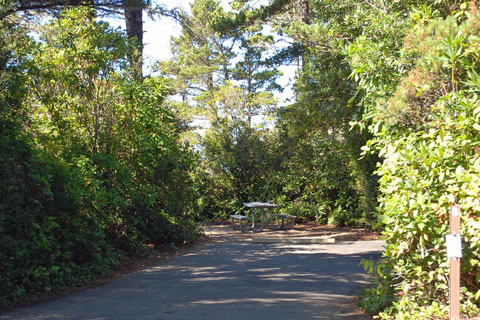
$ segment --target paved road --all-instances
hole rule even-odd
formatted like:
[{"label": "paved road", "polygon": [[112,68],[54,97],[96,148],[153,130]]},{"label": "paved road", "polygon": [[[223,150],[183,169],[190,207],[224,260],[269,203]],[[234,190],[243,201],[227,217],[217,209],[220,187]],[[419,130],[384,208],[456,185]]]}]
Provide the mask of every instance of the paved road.
[{"label": "paved road", "polygon": [[174,259],[167,260],[157,266],[121,277],[110,283],[47,302],[1,315],[0,319],[80,319],[103,320],[118,319],[191,320],[288,319],[332,319],[345,320],[363,319],[355,307],[356,298],[367,284],[368,278],[358,264],[362,258],[378,258],[382,243],[378,241],[345,242],[336,244],[310,245],[259,244],[236,240],[203,244]]}]

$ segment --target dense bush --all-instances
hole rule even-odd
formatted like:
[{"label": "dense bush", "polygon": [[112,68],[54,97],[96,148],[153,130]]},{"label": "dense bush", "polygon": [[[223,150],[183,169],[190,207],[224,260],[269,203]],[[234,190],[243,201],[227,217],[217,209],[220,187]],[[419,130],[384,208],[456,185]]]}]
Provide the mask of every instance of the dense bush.
[{"label": "dense bush", "polygon": [[1,191],[3,196],[0,204],[1,210],[1,257],[3,261],[0,274],[1,304],[6,304],[29,293],[55,290],[62,287],[78,285],[96,276],[107,272],[118,263],[123,254],[115,251],[112,244],[108,244],[98,220],[81,212],[81,203],[69,190],[79,181],[73,181],[70,169],[45,156],[37,153],[25,142],[3,135],[0,147],[3,155],[0,160],[2,175]]},{"label": "dense bush", "polygon": [[[367,148],[376,148],[383,159],[378,171],[380,178],[380,222],[385,226],[386,248],[383,259],[376,267],[369,265],[380,277],[378,287],[368,290],[363,304],[369,311],[380,312],[381,319],[445,319],[448,314],[448,263],[445,246],[445,236],[448,232],[448,211],[451,203],[458,203],[462,209],[462,222],[463,254],[461,276],[461,312],[468,317],[479,313],[480,291],[478,281],[480,276],[479,199],[480,160],[478,151],[480,110],[479,89],[480,80],[479,47],[480,21],[476,5],[473,1],[469,13],[464,5],[453,15],[441,19],[439,11],[430,5],[414,10],[403,25],[404,41],[392,52],[384,51],[386,37],[379,43],[370,42],[368,38],[360,39],[349,48],[352,65],[366,93],[365,103],[369,106],[372,132],[376,135]],[[392,73],[382,73],[383,79],[375,78],[379,69],[386,70],[383,63],[388,63]],[[384,54],[382,62],[375,59]]]},{"label": "dense bush", "polygon": [[27,294],[55,291],[63,287],[80,285],[91,279],[108,272],[126,258],[145,255],[149,247],[192,241],[198,235],[192,216],[193,206],[190,174],[196,159],[180,142],[180,129],[174,116],[162,106],[166,91],[162,79],[154,78],[139,80],[131,76],[127,55],[135,48],[122,33],[114,30],[105,23],[93,21],[90,9],[66,10],[57,18],[38,28],[40,41],[31,40],[15,23],[1,28],[0,40],[10,44],[1,47],[0,85],[0,191],[2,195],[0,202],[0,305],[9,304]]},{"label": "dense bush", "polygon": [[369,139],[369,133],[351,129],[349,123],[361,116],[361,110],[354,97],[356,86],[348,77],[350,70],[343,57],[338,52],[324,51],[315,47],[305,49],[303,70],[296,83],[297,102],[280,110],[277,123],[278,139],[278,147],[277,152],[281,168],[275,174],[277,186],[277,201],[281,203],[287,212],[305,220],[315,220],[319,222],[341,225],[369,225],[376,208],[376,180],[371,175],[375,167],[376,156],[361,158],[360,147]]},{"label": "dense bush", "polygon": [[304,220],[315,220],[322,223],[331,223],[339,225],[349,225],[360,223],[364,213],[359,205],[359,194],[356,189],[355,181],[351,174],[352,167],[349,162],[347,150],[340,151],[343,145],[331,137],[325,137],[323,133],[312,131],[307,137],[296,142],[295,148],[291,151],[290,156],[282,162],[282,170],[277,171],[274,179],[278,186],[278,195],[276,201],[282,204],[283,210]]},{"label": "dense bush", "polygon": [[197,174],[199,190],[203,196],[201,198],[204,216],[228,217],[228,214],[244,211],[243,202],[264,201],[273,200],[269,187],[272,182],[272,174],[278,166],[276,160],[273,143],[274,136],[267,130],[257,130],[250,128],[246,122],[226,122],[219,124],[217,128],[213,128],[207,131],[203,142],[205,159],[204,166]]}]

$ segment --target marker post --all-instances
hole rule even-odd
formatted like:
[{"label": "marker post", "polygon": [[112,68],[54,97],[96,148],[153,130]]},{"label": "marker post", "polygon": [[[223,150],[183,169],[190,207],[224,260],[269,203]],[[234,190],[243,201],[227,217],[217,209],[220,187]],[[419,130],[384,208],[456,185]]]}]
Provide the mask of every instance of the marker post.
[{"label": "marker post", "polygon": [[460,230],[460,207],[453,203],[450,208],[450,234],[446,236],[447,246],[447,255],[450,260],[450,277],[449,275],[450,283],[450,320],[460,320],[460,305],[459,301],[460,295],[460,259],[462,256]]}]

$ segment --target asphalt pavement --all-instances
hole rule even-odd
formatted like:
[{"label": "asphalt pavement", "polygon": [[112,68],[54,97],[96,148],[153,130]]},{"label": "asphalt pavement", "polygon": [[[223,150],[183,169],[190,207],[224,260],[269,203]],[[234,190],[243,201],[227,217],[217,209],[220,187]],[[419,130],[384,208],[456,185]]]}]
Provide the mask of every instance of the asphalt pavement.
[{"label": "asphalt pavement", "polygon": [[19,309],[0,315],[0,319],[68,319],[103,320],[144,319],[167,320],[205,320],[308,319],[343,320],[366,319],[356,305],[359,296],[370,280],[358,263],[363,259],[378,259],[382,248],[382,241],[350,241],[331,244],[264,244],[238,239],[227,241],[216,241],[195,246],[179,257],[167,260],[155,266],[120,277],[109,283],[29,307]]}]

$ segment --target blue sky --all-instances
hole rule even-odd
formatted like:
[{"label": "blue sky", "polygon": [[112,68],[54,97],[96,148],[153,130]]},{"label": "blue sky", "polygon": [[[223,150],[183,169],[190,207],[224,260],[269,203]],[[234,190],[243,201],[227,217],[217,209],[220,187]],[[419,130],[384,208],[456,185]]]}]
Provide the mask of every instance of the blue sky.
[{"label": "blue sky", "polygon": [[[166,60],[171,57],[170,46],[170,37],[179,35],[181,31],[181,26],[171,18],[166,17],[162,17],[152,20],[144,14],[144,71],[147,76],[150,72],[150,68],[156,60]],[[293,92],[291,88],[291,82],[295,72],[295,68],[293,66],[280,68],[284,74],[278,82],[284,89],[283,94],[275,94],[281,105],[289,104],[285,101],[293,96]],[[170,0],[162,2],[170,9],[179,7],[189,11],[190,3],[194,0]],[[125,28],[123,19],[108,19],[109,23],[115,27]],[[228,4],[229,0],[223,0],[222,4],[227,11],[229,7]],[[269,1],[266,0],[257,0],[256,6]]]}]

